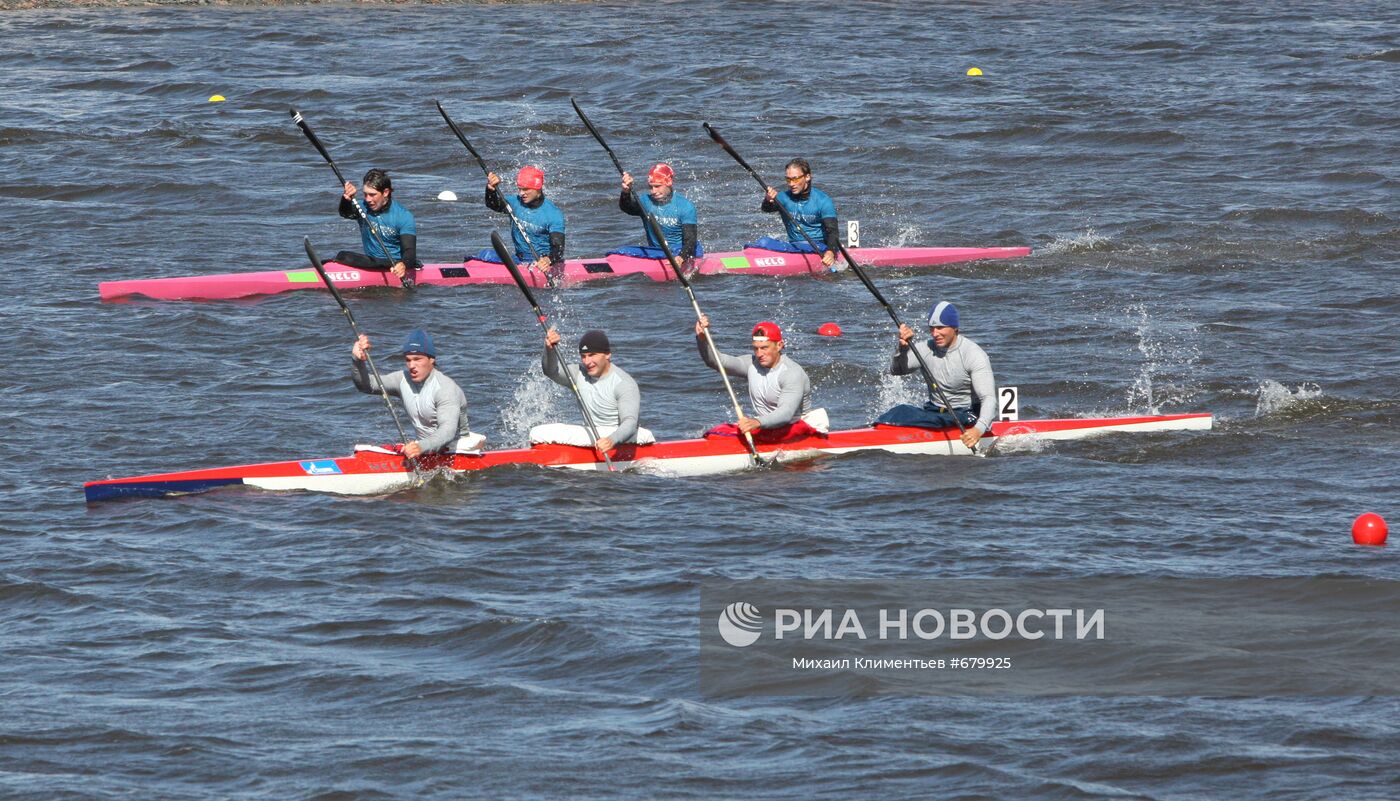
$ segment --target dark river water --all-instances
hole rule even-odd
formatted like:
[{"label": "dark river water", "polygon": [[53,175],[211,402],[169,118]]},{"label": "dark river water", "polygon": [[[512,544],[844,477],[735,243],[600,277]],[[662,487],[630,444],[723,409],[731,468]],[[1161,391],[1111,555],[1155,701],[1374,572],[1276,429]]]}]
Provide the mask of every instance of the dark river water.
[{"label": "dark river water", "polygon": [[[5,465],[0,470],[0,797],[17,799],[906,798],[951,799],[1376,799],[1400,797],[1400,703],[1383,697],[707,697],[697,684],[699,587],[716,579],[1396,576],[1394,549],[1353,546],[1350,521],[1367,510],[1399,523],[1400,13],[1393,4],[871,3],[821,1],[19,11],[0,14],[0,168],[10,281],[0,304]],[[633,172],[666,158],[699,210],[702,242],[723,251],[778,230],[751,181],[700,129],[709,120],[772,182],[800,154],[868,245],[1030,245],[1030,258],[877,274],[885,293],[911,321],[941,298],[960,306],[964,332],[989,351],[999,383],[1020,387],[1023,418],[1213,411],[1216,429],[1009,448],[987,459],[859,455],[705,480],[501,469],[378,499],[237,491],[86,507],[81,482],[101,477],[348,453],[353,443],[393,438],[386,410],[348,382],[349,327],[326,293],[303,292],[244,302],[100,304],[99,280],[304,267],[303,235],[326,253],[358,243],[354,225],[336,217],[336,180],[286,116],[297,105],[355,181],[372,165],[391,170],[398,198],[417,214],[424,260],[458,260],[505,226],[480,205],[481,175],[432,107],[440,99],[497,170],[539,163],[569,221],[569,255],[596,255],[641,233],[616,207],[616,172],[568,107],[576,96]],[[361,325],[388,348],[417,325],[437,336],[441,368],[467,389],[473,426],[498,446],[519,446],[533,423],[573,418],[568,396],[538,375],[539,330],[522,298],[509,286],[366,293],[349,300]],[[837,428],[858,427],[919,388],[883,374],[894,338],[888,318],[849,274],[823,278],[705,277],[695,287],[722,346],[739,351],[754,320],[779,321]],[[567,337],[600,326],[643,391],[643,422],[663,438],[690,436],[727,417],[722,387],[695,357],[689,303],[676,285],[624,280],[540,293]],[[845,337],[817,337],[822,322],[839,322]]]}]

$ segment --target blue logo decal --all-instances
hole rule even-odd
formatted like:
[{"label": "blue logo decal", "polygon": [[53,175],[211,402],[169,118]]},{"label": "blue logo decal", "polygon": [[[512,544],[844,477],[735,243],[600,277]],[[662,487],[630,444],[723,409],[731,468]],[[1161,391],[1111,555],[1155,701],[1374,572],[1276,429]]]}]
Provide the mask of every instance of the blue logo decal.
[{"label": "blue logo decal", "polygon": [[338,466],[335,461],[329,460],[301,461],[300,466],[304,472],[310,475],[342,474],[342,470]]}]

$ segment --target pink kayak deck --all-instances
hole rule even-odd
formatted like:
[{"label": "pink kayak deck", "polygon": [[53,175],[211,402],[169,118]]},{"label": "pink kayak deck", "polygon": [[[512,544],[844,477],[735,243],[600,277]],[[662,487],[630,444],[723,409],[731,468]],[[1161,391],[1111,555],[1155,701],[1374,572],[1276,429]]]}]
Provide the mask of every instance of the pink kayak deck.
[{"label": "pink kayak deck", "polygon": [[[156,300],[217,300],[276,294],[295,290],[324,288],[314,269],[304,269],[103,282],[98,285],[102,301],[113,301],[139,296]],[[924,247],[916,248],[851,248],[850,253],[860,264],[876,267],[922,267],[987,259],[1015,258],[1030,255],[1027,247]],[[707,275],[725,273],[783,276],[831,272],[817,256],[747,248],[743,251],[714,253],[697,260],[696,272]],[[674,280],[674,274],[664,261],[615,254],[595,259],[567,260],[557,283],[565,285],[618,276],[641,275],[656,281]],[[471,284],[510,284],[514,282],[504,265],[472,259],[459,264],[428,264],[416,274],[419,285],[452,286]],[[339,289],[360,289],[401,286],[398,280],[386,272],[356,269],[327,261],[326,272]],[[545,276],[534,270],[523,270],[528,280],[536,287],[548,285]],[[838,271],[845,266],[838,260]]]}]

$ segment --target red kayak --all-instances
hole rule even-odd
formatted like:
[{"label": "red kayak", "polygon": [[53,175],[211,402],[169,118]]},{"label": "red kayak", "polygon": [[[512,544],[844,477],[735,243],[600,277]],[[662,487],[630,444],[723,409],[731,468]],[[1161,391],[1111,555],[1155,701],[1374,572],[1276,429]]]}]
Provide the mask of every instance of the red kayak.
[{"label": "red kayak", "polygon": [[[380,447],[361,446],[352,456],[288,461],[92,481],[83,486],[88,503],[131,497],[156,497],[196,493],[227,486],[246,486],[266,490],[301,490],[353,495],[378,495],[413,487],[418,479],[400,453]],[[822,455],[872,451],[932,455],[969,455],[956,428],[938,430],[884,425],[756,445],[764,462],[787,462],[811,459]],[[706,475],[748,469],[752,460],[742,443],[735,437],[711,437],[640,445],[621,445],[609,453],[615,467],[682,476]],[[1001,441],[1012,439],[1075,440],[1116,432],[1146,432],[1211,429],[1213,418],[1209,413],[1128,417],[1005,421],[995,423],[979,445],[979,450],[994,448]],[[539,444],[528,448],[425,456],[420,459],[421,472],[444,471],[458,474],[511,464],[530,464],[544,467],[604,471],[608,468],[592,449],[562,444]]]}]

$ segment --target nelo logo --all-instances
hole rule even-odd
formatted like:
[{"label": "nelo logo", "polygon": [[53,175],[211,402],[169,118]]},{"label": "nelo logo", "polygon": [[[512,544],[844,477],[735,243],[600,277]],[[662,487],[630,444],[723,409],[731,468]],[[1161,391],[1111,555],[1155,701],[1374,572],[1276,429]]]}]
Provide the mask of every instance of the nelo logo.
[{"label": "nelo logo", "polygon": [[752,260],[757,266],[770,267],[780,267],[786,265],[786,259],[781,257],[759,257]]},{"label": "nelo logo", "polygon": [[337,282],[348,282],[360,280],[360,274],[355,271],[337,271],[327,273],[328,277]]},{"label": "nelo logo", "polygon": [[762,618],[758,608],[746,602],[736,602],[727,606],[718,617],[717,624],[719,632],[724,641],[734,647],[746,647],[757,641],[762,632]]}]

